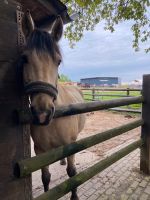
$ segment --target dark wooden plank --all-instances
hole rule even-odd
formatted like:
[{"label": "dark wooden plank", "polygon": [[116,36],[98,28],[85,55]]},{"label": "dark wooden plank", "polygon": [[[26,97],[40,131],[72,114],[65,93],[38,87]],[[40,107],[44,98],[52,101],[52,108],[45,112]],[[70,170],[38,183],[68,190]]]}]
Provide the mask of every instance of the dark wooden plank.
[{"label": "dark wooden plank", "polygon": [[1,4],[0,9],[0,27],[1,25],[0,32],[0,61],[5,61],[9,59],[14,59],[16,56],[18,52],[17,43],[17,31],[16,14],[16,9],[17,5],[16,5],[15,1],[3,1],[1,0],[0,3]]},{"label": "dark wooden plank", "polygon": [[[19,102],[19,100],[13,100],[13,104],[10,99],[8,103],[1,103],[0,106],[0,113],[1,111],[0,120],[0,127],[2,131],[3,129],[3,134],[1,131],[0,136],[1,139],[1,135],[5,135],[5,132],[11,132],[9,131],[14,132],[18,130],[16,129],[19,128],[14,126],[18,126],[18,124],[14,122],[16,121],[14,117],[14,112],[17,108],[21,108],[22,106]],[[12,125],[13,126],[13,130],[12,127]],[[4,129],[2,128],[5,127]],[[11,130],[12,128],[12,131]]]},{"label": "dark wooden plank", "polygon": [[0,19],[0,25],[2,28],[0,30],[0,61],[5,61],[10,59],[14,59],[16,56],[18,52],[18,44],[17,33],[18,35],[17,28],[17,24],[6,20]]},{"label": "dark wooden plank", "polygon": [[16,11],[16,5],[17,7],[16,3],[12,3],[14,2],[9,0],[8,1],[0,0],[0,4],[2,4],[2,6],[0,6],[0,11],[1,19],[13,22],[14,24],[14,19],[16,19],[16,13],[15,9]]},{"label": "dark wooden plank", "polygon": [[[12,180],[11,182],[7,183],[7,186],[5,185],[0,186],[0,188],[3,192],[4,193],[0,193],[1,195],[1,199],[4,200],[25,200],[23,199],[27,200],[31,198],[29,196],[29,198],[26,196],[30,194],[28,193],[23,192],[24,190],[24,181],[23,179],[19,181],[17,180]],[[10,183],[12,182],[15,184]],[[22,191],[22,193],[19,192]],[[24,197],[25,195],[26,197],[26,198]]]},{"label": "dark wooden plank", "polygon": [[[16,70],[15,63],[8,61],[10,62],[6,61],[8,62],[0,62],[0,81],[1,85],[0,83],[0,88],[6,87],[4,86],[7,85],[11,83],[11,84],[14,83],[15,85],[14,78],[15,77],[17,72]],[[8,49],[7,50],[8,52]]]},{"label": "dark wooden plank", "polygon": [[141,153],[140,168],[144,173],[149,174],[150,174],[150,74],[143,76],[143,88],[142,95],[143,93],[144,103],[142,105],[142,117],[144,121],[144,125],[142,127],[142,131],[141,136],[144,141],[145,142],[143,147],[141,149]]},{"label": "dark wooden plank", "polygon": [[[24,158],[30,157],[30,139],[28,127],[19,125],[14,123],[13,121],[12,114],[14,110],[15,109],[22,104],[21,99],[17,100],[17,96],[13,96],[14,102],[9,104],[6,103],[0,104],[0,110],[2,114],[0,116],[0,131],[1,129],[0,136],[0,178],[1,176],[0,183],[0,196],[4,198],[1,199],[6,200],[11,199],[18,200],[23,199],[21,200],[26,200],[31,199],[31,182],[30,177],[26,179],[20,180],[22,179],[15,179],[14,176],[14,167],[16,162],[21,159]],[[27,198],[26,195],[30,195]],[[26,187],[30,187],[29,189]],[[16,102],[15,100],[16,97]]]},{"label": "dark wooden plank", "polygon": [[[20,100],[18,96],[19,87],[20,83],[17,82],[17,75],[18,77],[16,67],[16,62],[0,62],[0,95],[0,104],[8,104],[15,101]],[[3,109],[2,107],[1,109]]]},{"label": "dark wooden plank", "polygon": [[[0,143],[0,174],[2,178],[0,180],[0,195],[3,200],[13,199],[16,200],[21,200],[19,199],[26,200],[31,199],[31,188],[27,191],[25,190],[25,186],[31,185],[31,181],[29,179],[31,178],[23,179],[24,180],[14,178],[14,167],[16,162],[21,159],[24,158],[30,157],[30,153],[28,151],[28,157],[27,154],[27,150],[26,150],[30,145],[30,141],[29,136],[27,132],[23,132],[23,127],[21,126],[17,126],[11,122],[11,116],[8,112],[6,113],[5,111],[5,114],[3,114],[9,123],[4,124],[1,128],[2,139]],[[26,191],[29,196],[30,194],[30,198],[25,198],[25,195]],[[9,129],[7,128],[9,125]]]},{"label": "dark wooden plank", "polygon": [[[0,63],[1,61],[5,62],[3,61],[7,62],[8,60],[11,61],[12,61],[17,57],[18,53],[18,49],[15,49],[13,52],[13,48],[11,53],[11,51],[8,51],[8,49],[12,49],[11,48],[8,44],[8,46],[4,46],[3,49],[0,49]],[[14,47],[17,46],[16,44]]]},{"label": "dark wooden plank", "polygon": [[29,127],[20,125],[15,123],[13,116],[14,110],[19,107],[23,107],[27,105],[27,101],[23,101],[22,97],[19,95],[19,91],[17,90],[16,67],[13,61],[17,59],[18,55],[17,36],[16,11],[16,6],[12,6],[11,1],[8,0],[7,6],[5,1],[0,0],[0,63],[0,114],[1,112],[0,119],[0,178],[0,199],[7,200],[32,200],[31,187],[31,177],[24,179],[16,179],[14,176],[14,167],[16,162],[21,159],[30,157],[30,136]]}]

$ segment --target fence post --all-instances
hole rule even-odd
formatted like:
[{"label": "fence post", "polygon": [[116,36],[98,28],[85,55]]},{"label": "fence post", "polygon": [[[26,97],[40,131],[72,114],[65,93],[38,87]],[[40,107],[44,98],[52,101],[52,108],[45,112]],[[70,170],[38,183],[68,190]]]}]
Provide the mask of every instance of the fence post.
[{"label": "fence post", "polygon": [[127,96],[131,95],[130,94],[130,88],[127,88]]},{"label": "fence post", "polygon": [[32,191],[31,178],[30,176],[23,179],[17,179],[14,175],[14,171],[15,163],[22,159],[29,158],[30,156],[30,139],[29,128],[27,125],[23,125],[15,123],[16,119],[14,112],[15,110],[25,108],[25,103],[28,107],[28,102],[24,101],[24,103],[18,91],[18,84],[16,77],[17,70],[15,61],[19,55],[18,54],[19,51],[17,43],[18,43],[17,37],[18,33],[17,31],[16,12],[17,7],[18,7],[14,1],[0,1],[0,57],[0,200],[32,200]]},{"label": "fence post", "polygon": [[95,99],[95,89],[93,87],[92,92],[92,101],[96,100]]},{"label": "fence post", "polygon": [[[130,88],[127,88],[127,97],[129,97],[130,93]],[[129,105],[126,107],[129,109],[132,107]]]},{"label": "fence post", "polygon": [[144,125],[142,127],[141,132],[141,136],[144,141],[144,144],[141,149],[140,164],[140,170],[147,174],[150,174],[150,74],[143,76],[143,85],[142,94],[144,99],[144,103],[142,105],[142,117],[144,121]]}]

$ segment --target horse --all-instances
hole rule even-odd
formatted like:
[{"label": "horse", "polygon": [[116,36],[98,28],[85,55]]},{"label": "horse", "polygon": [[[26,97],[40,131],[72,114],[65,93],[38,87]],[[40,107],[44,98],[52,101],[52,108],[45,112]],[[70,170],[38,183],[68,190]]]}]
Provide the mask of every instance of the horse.
[{"label": "horse", "polygon": [[[54,114],[56,106],[65,105],[75,103],[84,102],[82,93],[77,87],[68,85],[62,85],[58,83],[58,69],[60,64],[62,60],[61,52],[58,43],[62,36],[63,32],[63,24],[62,20],[60,16],[57,17],[51,28],[51,31],[44,30],[36,28],[33,20],[31,15],[29,11],[27,11],[22,21],[22,31],[24,35],[26,40],[26,44],[20,58],[19,66],[22,71],[22,77],[23,81],[24,93],[29,96],[30,102],[30,107],[32,112],[33,122],[30,126],[31,136],[34,142],[34,148],[36,155],[40,154],[47,151],[60,146],[72,143],[72,142],[76,141],[79,132],[83,129],[85,121],[85,115],[81,114],[73,116],[61,117],[62,118],[53,119]],[[48,191],[51,175],[49,171],[49,166],[41,168],[41,176],[45,192]],[[72,156],[67,157],[67,166],[66,170],[69,177],[73,177],[76,173],[75,160],[75,155],[70,155]],[[77,187],[71,191],[71,200],[78,200]],[[62,160],[63,165],[65,160]]]}]

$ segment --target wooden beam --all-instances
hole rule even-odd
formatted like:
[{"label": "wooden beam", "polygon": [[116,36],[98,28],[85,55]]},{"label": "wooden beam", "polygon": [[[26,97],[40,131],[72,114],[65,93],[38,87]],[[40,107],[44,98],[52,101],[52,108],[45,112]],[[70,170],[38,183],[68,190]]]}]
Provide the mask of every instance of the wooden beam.
[{"label": "wooden beam", "polygon": [[142,94],[144,98],[144,102],[142,106],[142,117],[144,121],[144,123],[142,127],[142,131],[141,136],[144,141],[145,142],[143,147],[141,149],[141,155],[140,168],[144,173],[149,174],[150,174],[150,74],[143,76],[143,90]]},{"label": "wooden beam", "polygon": [[140,119],[133,122],[129,123],[125,125],[120,126],[113,129],[108,130],[101,133],[96,134],[96,135],[85,138],[68,145],[60,147],[31,158],[23,160],[17,163],[15,173],[17,177],[24,177],[37,170],[43,167],[53,163],[61,159],[71,155],[85,149],[95,145],[102,142],[126,132],[133,129],[138,127],[142,125],[143,124],[143,120]]},{"label": "wooden beam", "polygon": [[[129,97],[116,99],[110,100],[101,101],[89,102],[72,104],[65,106],[58,106],[55,111],[54,118],[56,118],[73,115],[85,113],[89,112],[102,110],[110,108],[116,107],[133,104],[137,103],[141,103],[144,101],[142,96],[138,96],[140,97]],[[28,123],[32,123],[32,114],[30,110],[29,109],[27,110],[17,110],[16,113],[16,118],[18,123],[24,123],[22,124]]]},{"label": "wooden beam", "polygon": [[31,178],[30,176],[23,179],[16,179],[13,173],[14,165],[18,160],[23,159],[30,157],[30,141],[29,126],[25,125],[15,124],[12,119],[13,111],[19,107],[23,107],[24,104],[28,105],[26,101],[22,99],[18,92],[17,87],[18,84],[16,78],[16,66],[14,62],[17,58],[18,54],[17,35],[16,10],[17,6],[14,2],[12,6],[12,1],[6,1],[0,0],[0,114],[0,131],[1,129],[0,138],[0,199],[5,200],[32,200],[32,193]]},{"label": "wooden beam", "polygon": [[93,111],[103,110],[106,109],[116,107],[127,105],[138,103],[144,102],[143,101],[142,95],[138,97],[130,97],[115,99],[111,100],[99,101],[83,103],[72,104],[68,106],[61,106],[57,107],[55,113],[54,118],[56,118],[64,116],[74,115],[78,114],[85,113]]},{"label": "wooden beam", "polygon": [[[47,9],[50,11],[51,14],[52,10],[55,11],[56,15],[61,14],[62,14],[65,10],[66,13],[67,9],[67,8],[63,3],[59,1],[55,2],[55,0],[54,1],[48,0],[36,0],[41,4]],[[57,9],[56,11],[56,6],[59,2],[59,6],[57,6],[58,11]],[[63,6],[64,10],[61,10],[60,7],[61,5],[61,9]],[[62,13],[60,13],[60,9],[61,11]]]}]

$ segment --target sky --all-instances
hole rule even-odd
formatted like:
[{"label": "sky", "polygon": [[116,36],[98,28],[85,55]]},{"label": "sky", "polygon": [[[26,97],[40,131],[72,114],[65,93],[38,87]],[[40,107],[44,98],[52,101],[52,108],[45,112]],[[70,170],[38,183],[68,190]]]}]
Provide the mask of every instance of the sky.
[{"label": "sky", "polygon": [[101,76],[105,77],[107,76],[111,77],[113,76],[121,78],[121,83],[127,83],[131,82],[135,80],[141,80],[143,75],[150,73],[150,53],[146,54],[144,51],[144,45],[139,52],[135,52],[132,46],[132,42],[133,38],[132,33],[130,30],[130,23],[123,23],[116,26],[114,34],[109,31],[105,31],[101,22],[96,27],[94,31],[89,31],[84,33],[84,37],[77,43],[73,50],[69,46],[68,40],[63,38],[60,43],[60,45],[62,52],[63,61],[60,67],[60,72],[66,75],[73,81],[79,82],[81,78],[96,77]]}]

